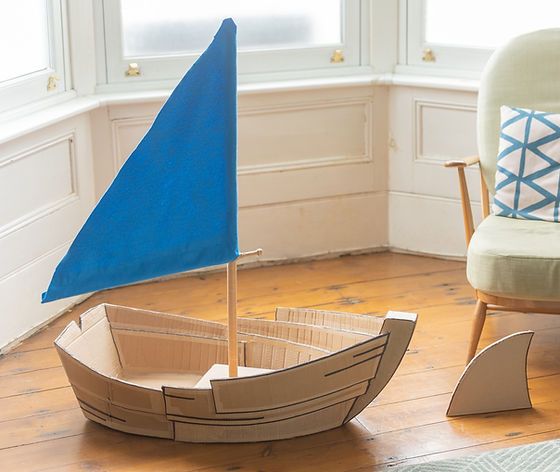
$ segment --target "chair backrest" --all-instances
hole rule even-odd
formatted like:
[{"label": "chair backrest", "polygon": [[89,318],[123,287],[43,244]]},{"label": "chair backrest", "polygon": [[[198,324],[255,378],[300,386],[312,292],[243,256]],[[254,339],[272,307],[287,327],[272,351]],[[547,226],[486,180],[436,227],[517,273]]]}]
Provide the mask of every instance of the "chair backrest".
[{"label": "chair backrest", "polygon": [[496,165],[499,143],[500,119],[500,107],[504,105],[532,109],[541,111],[560,112],[560,29],[546,29],[526,34],[515,38],[494,52],[483,73],[478,98],[478,145],[483,175],[490,194],[494,194]]}]

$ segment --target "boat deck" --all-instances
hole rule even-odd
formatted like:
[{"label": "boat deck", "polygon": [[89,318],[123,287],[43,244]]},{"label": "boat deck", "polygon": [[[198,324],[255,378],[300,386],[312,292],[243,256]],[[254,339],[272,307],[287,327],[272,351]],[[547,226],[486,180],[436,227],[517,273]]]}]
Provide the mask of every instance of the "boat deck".
[{"label": "boat deck", "polygon": [[122,369],[115,378],[117,378],[133,384],[160,389],[162,385],[172,385],[175,387],[180,387],[187,388],[195,386],[200,381],[203,376],[201,374],[178,372],[147,372],[129,369]]},{"label": "boat deck", "polygon": [[[160,389],[162,385],[186,388],[192,387],[199,388],[211,388],[210,380],[224,378],[228,378],[228,366],[224,364],[215,364],[203,375],[195,373],[173,372],[153,372],[134,369],[121,369],[116,378],[138,385]],[[238,376],[240,377],[265,373],[272,371],[269,369],[265,369],[242,367],[238,367]]]},{"label": "boat deck", "polygon": [[142,285],[99,293],[0,359],[0,462],[2,470],[26,471],[31,470],[95,470],[118,471],[136,470],[197,471],[231,470],[302,471],[312,470],[331,471],[382,470],[389,464],[433,460],[560,437],[560,316],[492,313],[483,332],[481,347],[512,332],[527,329],[536,330],[529,357],[529,381],[534,409],[465,418],[445,418],[445,412],[453,388],[463,368],[473,310],[472,291],[466,281],[464,263],[405,255],[383,253],[240,271],[239,276],[239,316],[272,318],[275,306],[298,306],[383,315],[388,309],[418,312],[419,320],[410,349],[395,376],[381,394],[358,418],[342,428],[298,439],[268,443],[220,445],[196,445],[134,436],[106,429],[85,419],[68,384],[52,342],[66,324],[88,308],[106,302],[189,315],[214,320],[225,320],[225,274],[213,274]]}]

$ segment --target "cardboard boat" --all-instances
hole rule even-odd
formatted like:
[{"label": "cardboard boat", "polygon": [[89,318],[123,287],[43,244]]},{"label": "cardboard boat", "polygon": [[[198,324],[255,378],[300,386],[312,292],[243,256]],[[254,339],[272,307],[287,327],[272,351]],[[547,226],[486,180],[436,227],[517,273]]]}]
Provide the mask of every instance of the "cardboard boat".
[{"label": "cardboard boat", "polygon": [[210,266],[227,264],[227,325],[173,315],[102,304],[81,316],[80,324],[71,323],[54,343],[85,417],[111,428],[137,434],[195,442],[221,442],[260,441],[296,437],[340,426],[358,414],[386,386],[405,352],[415,326],[415,314],[389,314],[383,322],[374,317],[300,309],[278,309],[275,321],[237,318],[237,262],[240,257],[261,254],[261,250],[239,253],[237,228],[236,107],[236,27],[231,19],[225,20],[211,44],[176,87],[147,132],[90,215],[57,268],[41,301],[49,301]]},{"label": "cardboard boat", "polygon": [[238,318],[237,347],[240,367],[237,378],[229,378],[227,328],[223,324],[175,315],[103,304],[82,314],[79,325],[73,321],[54,342],[85,417],[113,429],[136,434],[193,442],[248,442],[276,440],[311,434],[340,426],[351,420],[377,396],[394,374],[407,348],[415,326],[416,314],[391,312],[384,318],[306,309],[277,308],[275,320]]}]

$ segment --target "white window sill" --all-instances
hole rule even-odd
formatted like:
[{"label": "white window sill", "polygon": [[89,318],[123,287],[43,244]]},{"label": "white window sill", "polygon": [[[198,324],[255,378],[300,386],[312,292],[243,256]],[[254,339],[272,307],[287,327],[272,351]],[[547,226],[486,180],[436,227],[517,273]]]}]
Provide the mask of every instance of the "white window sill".
[{"label": "white window sill", "polygon": [[[171,89],[127,92],[101,93],[78,97],[73,90],[59,95],[56,100],[41,102],[0,115],[0,144],[10,141],[30,133],[72,117],[103,106],[156,102],[161,102],[167,99],[171,93]],[[372,74],[363,74],[354,76],[317,79],[310,79],[240,84],[238,90],[240,95],[326,88],[373,85],[374,81]]]},{"label": "white window sill", "polygon": [[[0,115],[0,144],[10,141],[29,133],[72,117],[103,106],[156,102],[161,102],[168,98],[171,92],[170,88],[161,90],[103,93],[79,97],[72,91],[64,93],[58,96],[56,102],[40,103],[20,109],[9,114]],[[390,86],[402,86],[473,92],[478,91],[479,81],[474,79],[449,78],[423,75],[398,74],[376,74],[370,73],[347,76],[239,84],[238,90],[240,95],[245,95],[280,92],[379,85]]]},{"label": "white window sill", "polygon": [[472,78],[462,78],[439,76],[420,74],[398,73],[384,75],[380,78],[381,82],[388,85],[438,89],[445,90],[472,92],[478,92],[481,80]]},{"label": "white window sill", "polygon": [[40,102],[0,115],[0,144],[10,141],[53,124],[94,109],[99,106],[98,100],[91,96],[77,97],[75,91],[63,92],[54,100],[46,102]]},{"label": "white window sill", "polygon": [[[358,75],[317,79],[307,79],[238,84],[238,94],[242,96],[254,94],[283,92],[290,91],[313,90],[328,88],[363,86],[373,85],[375,82],[375,77],[371,74]],[[102,93],[95,95],[101,105],[118,105],[159,101],[167,99],[171,93],[171,89],[160,89],[160,90],[125,92]]]}]

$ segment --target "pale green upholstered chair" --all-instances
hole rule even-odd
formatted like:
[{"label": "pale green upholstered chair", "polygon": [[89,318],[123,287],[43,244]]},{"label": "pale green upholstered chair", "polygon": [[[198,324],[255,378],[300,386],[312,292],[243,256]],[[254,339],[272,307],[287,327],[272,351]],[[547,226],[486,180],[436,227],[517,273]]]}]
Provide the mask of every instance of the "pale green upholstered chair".
[{"label": "pale green upholstered chair", "polygon": [[[478,144],[479,156],[445,163],[447,167],[454,167],[458,169],[468,250],[467,255],[467,277],[475,292],[477,301],[468,355],[468,361],[474,356],[484,324],[487,310],[498,310],[560,314],[560,223],[556,223],[508,218],[489,214],[490,202],[494,193],[494,184],[499,143],[500,121],[500,106],[505,105],[543,111],[560,112],[560,29],[550,29],[530,33],[516,38],[495,52],[489,61],[482,76],[478,101]],[[469,165],[480,165],[481,176],[483,221],[475,231],[464,170]]]}]

